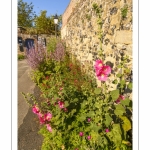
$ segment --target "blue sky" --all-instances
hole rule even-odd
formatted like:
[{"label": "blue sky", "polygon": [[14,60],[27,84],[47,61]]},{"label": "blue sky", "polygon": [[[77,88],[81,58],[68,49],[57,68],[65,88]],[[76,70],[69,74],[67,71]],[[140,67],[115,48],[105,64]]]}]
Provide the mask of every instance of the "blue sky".
[{"label": "blue sky", "polygon": [[32,1],[32,3],[34,6],[33,8],[37,15],[39,15],[41,10],[47,10],[47,16],[54,15],[57,13],[59,15],[63,14],[65,10],[70,2],[70,0],[23,0],[23,1],[28,3],[29,5]]}]

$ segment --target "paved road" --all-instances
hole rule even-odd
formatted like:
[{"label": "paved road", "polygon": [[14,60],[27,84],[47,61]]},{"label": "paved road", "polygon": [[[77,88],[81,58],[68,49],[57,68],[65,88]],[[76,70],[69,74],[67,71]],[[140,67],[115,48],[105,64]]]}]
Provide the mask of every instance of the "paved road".
[{"label": "paved road", "polygon": [[27,64],[26,60],[20,60],[22,61],[18,61],[18,150],[41,150],[42,140],[43,142],[43,138],[42,136],[38,134],[40,127],[39,121],[36,115],[32,113],[32,111],[31,109],[24,99],[21,93],[21,92],[28,93],[33,93],[38,99],[39,95],[39,90],[31,80],[29,77],[29,73],[30,69],[28,65]]},{"label": "paved road", "polygon": [[26,93],[29,92],[33,93],[33,91],[35,87],[35,86],[31,80],[28,75],[30,69],[28,65],[27,64],[26,60],[21,60],[23,61],[18,61],[18,129],[23,122],[23,120],[27,113],[29,109],[29,107],[25,100],[24,99],[21,93],[22,92]]}]

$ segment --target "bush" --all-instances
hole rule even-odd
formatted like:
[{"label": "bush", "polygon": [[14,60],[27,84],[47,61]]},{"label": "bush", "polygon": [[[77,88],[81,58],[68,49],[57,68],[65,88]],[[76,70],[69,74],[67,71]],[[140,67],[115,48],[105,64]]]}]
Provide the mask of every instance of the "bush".
[{"label": "bush", "polygon": [[18,54],[18,60],[22,60],[26,58],[25,57],[23,54]]},{"label": "bush", "polygon": [[35,70],[36,69],[45,61],[46,61],[46,52],[45,48],[41,45],[39,43],[38,48],[37,50],[35,47],[30,47],[29,51],[27,48],[25,55],[26,54],[27,61],[30,67]]},{"label": "bush", "polygon": [[111,70],[110,66],[105,65],[102,60],[97,60],[94,66],[96,75],[98,79],[102,81],[101,87],[97,87],[95,79],[91,78],[85,74],[81,71],[80,66],[77,61],[72,61],[69,56],[63,53],[63,59],[58,61],[57,57],[50,58],[46,61],[39,65],[38,69],[35,71],[33,71],[32,78],[35,83],[40,87],[41,92],[41,96],[43,100],[39,103],[32,94],[23,94],[26,100],[32,108],[34,113],[38,116],[40,122],[43,126],[39,132],[41,134],[45,137],[42,146],[42,150],[48,149],[51,150],[56,150],[60,149],[73,150],[77,149],[86,150],[103,150],[132,149],[132,134],[129,134],[132,128],[132,122],[131,118],[132,110],[132,101],[123,94],[126,89],[132,89],[132,82],[126,82],[125,76],[126,76],[131,72],[123,67],[126,62],[127,57],[123,57],[120,67],[122,71],[116,78],[112,83],[117,85],[117,90],[109,91],[107,84],[104,82],[109,78],[109,74],[111,74]]}]

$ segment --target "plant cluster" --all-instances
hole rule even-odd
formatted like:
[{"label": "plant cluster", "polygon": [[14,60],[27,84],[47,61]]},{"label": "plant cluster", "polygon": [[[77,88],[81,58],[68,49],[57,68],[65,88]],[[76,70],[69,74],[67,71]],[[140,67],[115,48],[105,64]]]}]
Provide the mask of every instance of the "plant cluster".
[{"label": "plant cluster", "polygon": [[25,59],[25,55],[23,54],[18,54],[18,60],[22,60]]},{"label": "plant cluster", "polygon": [[[128,90],[132,90],[132,83],[127,79],[132,70],[125,67],[128,60],[128,56],[122,56],[121,63],[117,66],[120,70],[115,79],[111,84],[115,84],[117,88],[111,91],[106,83],[113,70],[109,65],[104,64],[104,59],[99,59],[95,61],[94,68],[97,79],[101,81],[101,86],[97,88],[96,80],[85,74],[80,67],[80,63],[74,58],[70,58],[70,55],[65,50],[64,44],[60,41],[50,44],[56,48],[48,52],[46,58],[41,62],[37,60],[38,64],[32,73],[31,78],[37,85],[40,88],[42,101],[35,99],[33,95],[28,93],[22,93],[27,102],[32,108],[33,113],[35,113],[39,119],[39,121],[42,126],[39,132],[45,137],[42,146],[42,150],[132,150],[132,134],[130,134],[132,129],[132,100],[124,93]],[[97,5],[94,5],[97,13],[100,13]],[[36,56],[32,55],[30,56],[34,58]],[[43,58],[42,52],[41,57]]]},{"label": "plant cluster", "polygon": [[41,63],[42,64],[45,60],[46,58],[46,51],[43,46],[39,44],[38,46],[38,50],[37,48],[33,46],[28,49],[25,51],[25,55],[27,59],[27,61],[29,65],[32,69],[35,69],[39,67]]},{"label": "plant cluster", "polygon": [[102,16],[102,10],[98,5],[97,3],[93,3],[92,7],[93,5],[93,9],[97,16],[98,17],[97,22],[99,28],[98,33],[98,37],[100,41],[100,46],[99,55],[104,61],[104,58],[102,46],[103,35],[102,28],[102,23],[103,25],[101,14]]},{"label": "plant cluster", "polygon": [[[24,94],[27,101],[31,106],[34,113],[38,116],[40,123],[43,127],[41,128],[40,133],[45,137],[43,142],[42,149],[50,149],[54,150],[63,149],[70,150],[75,149],[84,150],[109,149],[113,150],[118,149],[131,149],[131,144],[132,140],[128,133],[131,128],[132,124],[129,116],[127,112],[132,110],[132,102],[129,98],[124,96],[123,89],[132,88],[123,78],[125,74],[126,68],[122,74],[118,74],[118,78],[113,83],[118,85],[118,89],[111,91],[110,92],[105,82],[108,79],[112,69],[110,66],[104,64],[102,60],[97,60],[94,65],[95,71],[97,78],[103,82],[101,87],[97,87],[95,80],[87,76],[81,70],[76,60],[72,61],[69,56],[63,53],[63,60],[59,61],[57,59],[50,59],[42,63],[38,69],[33,72],[32,77],[33,81],[37,84],[41,91],[41,96],[43,100],[39,102],[30,94]],[[125,60],[120,67],[123,69],[125,62]]]},{"label": "plant cluster", "polygon": [[126,18],[128,10],[128,6],[126,5],[122,8],[121,9],[121,15],[123,19]]}]

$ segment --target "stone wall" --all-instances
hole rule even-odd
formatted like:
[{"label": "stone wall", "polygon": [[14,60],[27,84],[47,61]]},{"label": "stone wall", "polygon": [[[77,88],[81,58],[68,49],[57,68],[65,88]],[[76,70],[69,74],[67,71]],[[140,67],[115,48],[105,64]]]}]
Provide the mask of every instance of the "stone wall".
[{"label": "stone wall", "polygon": [[[92,6],[95,1],[98,5],[103,11],[101,16],[102,20],[102,31],[103,33],[102,48],[105,54],[105,62],[110,61],[113,65],[113,69],[116,72],[120,70],[116,67],[120,62],[121,55],[120,54],[124,53],[128,55],[130,60],[127,67],[132,68],[132,0],[80,0],[76,1],[72,0],[71,1],[63,15],[62,20],[63,23],[62,27],[61,32],[62,39],[65,39],[67,47],[71,52],[81,63],[85,69],[88,73],[93,74],[93,65],[94,61],[98,58],[98,52],[100,48],[100,41],[98,38],[98,33],[99,29],[97,23],[97,17],[95,12]],[[127,8],[127,16],[123,17],[122,12],[124,8]],[[116,74],[112,74],[110,79],[113,80]]]}]

